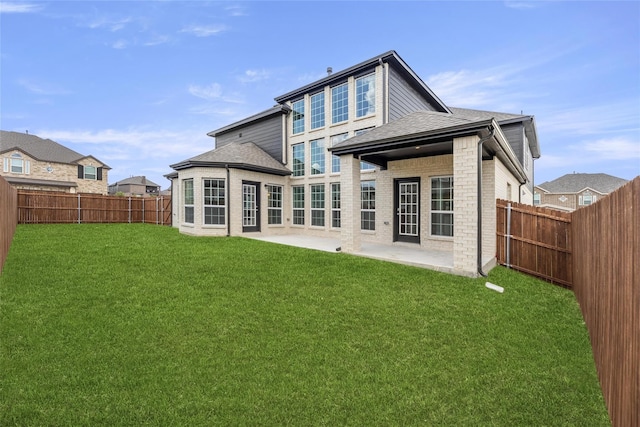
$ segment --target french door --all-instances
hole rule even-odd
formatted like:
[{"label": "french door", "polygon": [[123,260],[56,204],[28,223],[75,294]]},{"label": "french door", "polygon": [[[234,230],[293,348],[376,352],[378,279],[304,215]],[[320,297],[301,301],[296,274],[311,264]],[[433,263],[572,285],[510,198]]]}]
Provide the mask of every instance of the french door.
[{"label": "french door", "polygon": [[414,243],[420,243],[420,178],[404,178],[394,180],[394,205],[396,213],[394,223],[394,241],[400,241]]},{"label": "french door", "polygon": [[243,232],[260,232],[260,182],[244,181],[242,183],[242,191],[243,209],[242,214],[243,228]]}]

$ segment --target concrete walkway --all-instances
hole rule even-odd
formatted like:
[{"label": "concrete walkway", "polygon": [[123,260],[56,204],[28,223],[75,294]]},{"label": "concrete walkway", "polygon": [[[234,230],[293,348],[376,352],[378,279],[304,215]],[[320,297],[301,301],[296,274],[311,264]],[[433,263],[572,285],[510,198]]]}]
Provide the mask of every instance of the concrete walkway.
[{"label": "concrete walkway", "polygon": [[[430,250],[421,249],[417,246],[413,247],[406,245],[395,244],[393,245],[385,245],[362,242],[361,247],[361,251],[352,255],[362,256],[375,259],[420,267],[449,273],[453,273],[453,253],[444,251]],[[330,252],[336,252],[336,248],[340,247],[340,240],[336,239],[319,237],[296,235],[264,236],[253,236],[246,234],[243,236],[269,242]]]}]

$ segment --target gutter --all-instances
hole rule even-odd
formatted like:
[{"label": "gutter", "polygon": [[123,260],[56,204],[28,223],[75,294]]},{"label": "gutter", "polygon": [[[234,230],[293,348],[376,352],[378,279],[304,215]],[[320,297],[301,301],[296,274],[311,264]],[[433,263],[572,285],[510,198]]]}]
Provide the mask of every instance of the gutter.
[{"label": "gutter", "polygon": [[489,126],[490,134],[483,138],[482,137],[478,143],[478,161],[477,184],[477,198],[478,202],[477,223],[477,272],[483,277],[487,277],[487,275],[482,269],[482,195],[482,149],[484,143],[494,137],[495,129],[493,125]]},{"label": "gutter", "polygon": [[228,164],[225,165],[227,176],[227,191],[226,200],[227,204],[226,208],[227,212],[227,219],[226,217],[227,225],[227,237],[231,236],[230,235],[230,206],[231,204],[229,199],[230,191],[230,169]]}]

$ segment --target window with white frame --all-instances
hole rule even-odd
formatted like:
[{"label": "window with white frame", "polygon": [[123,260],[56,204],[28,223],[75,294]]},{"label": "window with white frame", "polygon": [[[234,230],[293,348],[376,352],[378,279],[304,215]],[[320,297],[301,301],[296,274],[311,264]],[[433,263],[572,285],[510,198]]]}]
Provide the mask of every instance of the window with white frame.
[{"label": "window with white frame", "polygon": [[301,133],[305,131],[304,127],[305,109],[304,99],[303,99],[293,102],[292,107],[292,130],[293,134]]},{"label": "window with white frame", "polygon": [[[375,165],[372,164],[364,161],[360,161],[360,167],[361,171],[375,170]],[[375,128],[373,127],[368,127],[370,128],[366,128],[354,131],[354,136],[357,136],[365,133]]]},{"label": "window with white frame", "polygon": [[375,198],[376,182],[372,180],[361,182],[361,230],[375,230]]},{"label": "window with white frame", "polygon": [[204,208],[204,224],[209,225],[224,225],[225,223],[226,204],[225,181],[224,179],[203,179],[203,194],[204,198],[203,202]]},{"label": "window with white frame", "polygon": [[590,193],[584,193],[583,195],[579,196],[579,205],[585,206],[590,205],[596,201],[596,195],[594,195]]},{"label": "window with white frame", "polygon": [[340,183],[331,183],[331,226],[334,228],[341,228],[341,193]]},{"label": "window with white frame", "polygon": [[444,177],[433,177],[431,180],[431,235],[436,236],[453,237],[453,207],[454,197],[453,176],[446,176]]},{"label": "window with white frame", "polygon": [[279,185],[267,185],[268,197],[268,225],[282,225],[283,196],[283,187]]},{"label": "window with white frame", "polygon": [[310,186],[311,206],[311,225],[314,226],[324,227],[325,223],[325,184],[314,184]]},{"label": "window with white frame", "polygon": [[292,188],[293,222],[294,225],[304,225],[305,198],[304,190],[304,186],[293,186]]},{"label": "window with white frame", "polygon": [[9,172],[17,174],[30,174],[30,160],[24,160],[21,154],[17,153],[13,153],[10,157],[4,158],[4,164],[3,171],[8,173]]},{"label": "window with white frame", "polygon": [[299,143],[301,144],[296,144],[292,146],[293,155],[292,156],[293,165],[292,170],[294,177],[299,176],[304,176],[305,172],[305,152],[304,143]]},{"label": "window with white frame", "polygon": [[183,190],[184,212],[184,222],[192,224],[194,223],[194,186],[193,179],[187,179],[183,181]]},{"label": "window with white frame", "polygon": [[355,82],[356,98],[356,117],[363,117],[375,113],[375,73],[358,78]]},{"label": "window with white frame", "polygon": [[[345,140],[348,138],[348,133],[344,133],[336,135],[335,135],[331,137],[331,145],[332,147]],[[340,156],[334,155],[332,153],[332,168],[331,172],[334,173],[340,173]]]},{"label": "window with white frame", "polygon": [[315,94],[310,97],[311,103],[311,129],[315,129],[319,128],[324,127],[325,123],[325,102],[324,91],[319,93]]},{"label": "window with white frame", "polygon": [[84,179],[91,180],[96,180],[97,178],[97,169],[95,166],[85,165],[84,168]]},{"label": "window with white frame", "polygon": [[323,138],[310,141],[311,157],[311,174],[314,175],[325,174],[325,154],[324,139]]},{"label": "window with white frame", "polygon": [[343,122],[348,120],[348,84],[344,83],[331,89],[332,117],[332,124]]},{"label": "window with white frame", "polygon": [[541,201],[541,197],[540,193],[535,192],[533,198],[533,204],[536,205],[540,205]]}]

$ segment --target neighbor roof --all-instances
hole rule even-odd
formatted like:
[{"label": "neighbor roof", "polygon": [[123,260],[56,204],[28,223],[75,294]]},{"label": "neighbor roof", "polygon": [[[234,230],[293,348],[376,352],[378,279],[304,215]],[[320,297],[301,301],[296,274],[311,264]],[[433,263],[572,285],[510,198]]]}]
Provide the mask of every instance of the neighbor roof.
[{"label": "neighbor roof", "polygon": [[332,73],[323,78],[275,98],[275,102],[282,103],[294,100],[304,95],[304,94],[318,90],[328,85],[337,84],[345,80],[354,74],[363,73],[367,70],[371,69],[380,63],[387,62],[403,75],[407,78],[407,82],[422,95],[433,103],[439,111],[446,112],[451,112],[448,108],[437,96],[408,65],[394,50],[392,50],[338,72]]},{"label": "neighbor roof", "polygon": [[[35,135],[9,131],[0,131],[0,154],[12,150],[19,150],[40,161],[70,164],[75,164],[80,160],[90,156],[85,156],[58,143],[49,139],[43,139]],[[108,166],[103,164],[104,169],[110,169]]]},{"label": "neighbor roof", "polygon": [[132,177],[126,178],[113,184],[114,185],[137,185],[154,186],[159,187],[159,185],[148,179],[144,176],[134,176]]},{"label": "neighbor roof", "polygon": [[283,176],[291,174],[291,171],[285,167],[259,147],[252,142],[234,142],[223,146],[170,166],[175,170],[187,169],[193,167],[227,167],[270,173]]},{"label": "neighbor roof", "polygon": [[594,190],[602,194],[606,194],[610,193],[628,182],[627,180],[602,173],[572,173],[560,177],[554,180],[537,185],[537,187],[549,193],[578,193],[587,188]]}]

